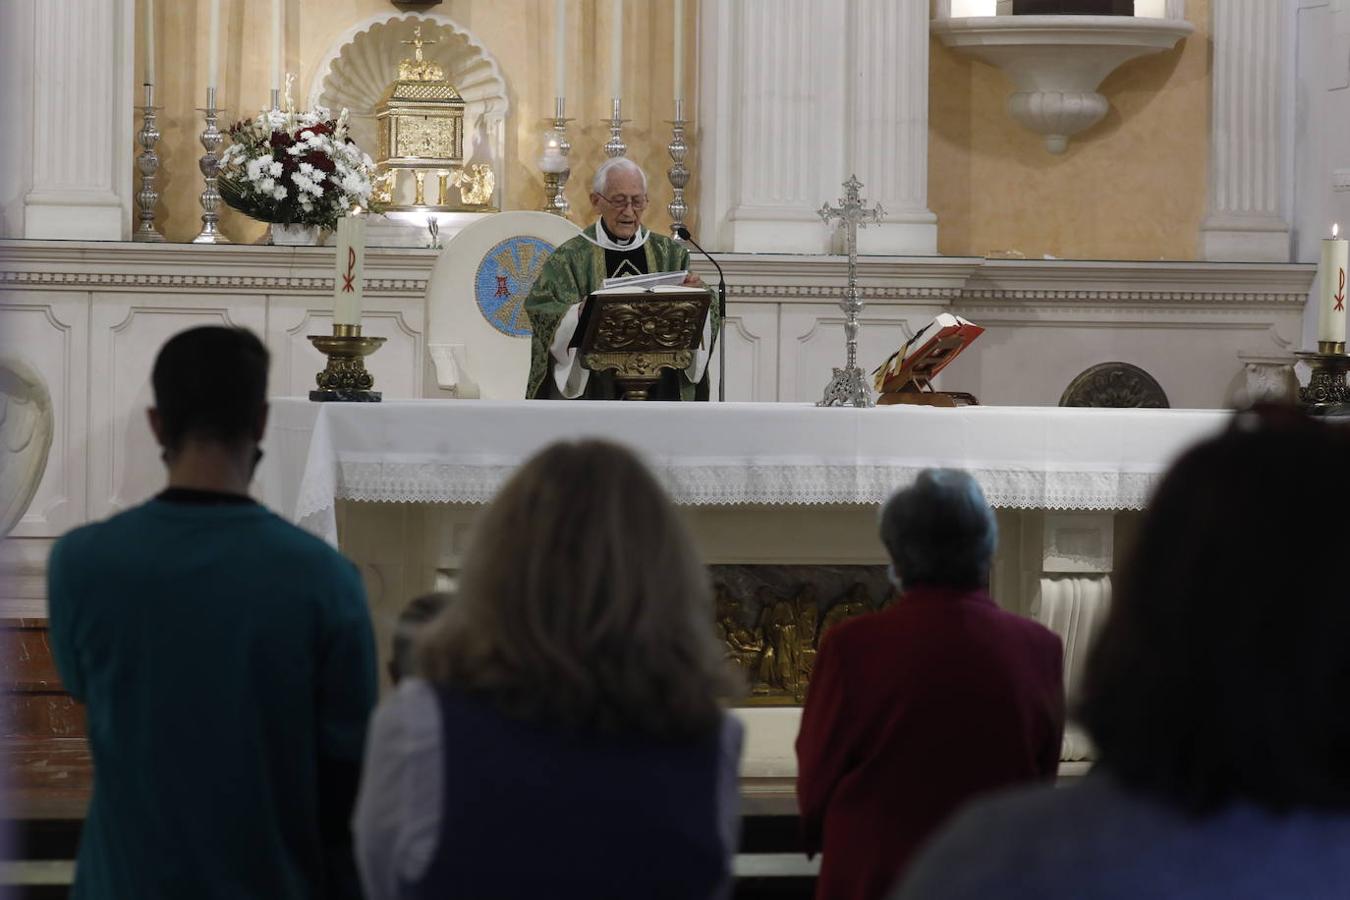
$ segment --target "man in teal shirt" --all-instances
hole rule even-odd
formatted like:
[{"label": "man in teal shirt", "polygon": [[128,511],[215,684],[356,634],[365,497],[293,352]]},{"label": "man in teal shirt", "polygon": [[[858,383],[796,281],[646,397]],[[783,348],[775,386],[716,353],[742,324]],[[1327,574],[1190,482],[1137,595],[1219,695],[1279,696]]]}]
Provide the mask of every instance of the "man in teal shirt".
[{"label": "man in teal shirt", "polygon": [[248,491],[266,421],[267,350],[243,328],[203,327],[178,334],[161,349],[152,376],[156,407],[148,415],[168,468],[168,488],[149,502],[65,535],[54,548],[48,565],[51,644],[65,686],[86,708],[96,780],[77,861],[73,898],[358,898],[348,827],[368,716],[376,698],[375,651],[363,586],[355,567],[322,541],[294,527],[248,498]]}]

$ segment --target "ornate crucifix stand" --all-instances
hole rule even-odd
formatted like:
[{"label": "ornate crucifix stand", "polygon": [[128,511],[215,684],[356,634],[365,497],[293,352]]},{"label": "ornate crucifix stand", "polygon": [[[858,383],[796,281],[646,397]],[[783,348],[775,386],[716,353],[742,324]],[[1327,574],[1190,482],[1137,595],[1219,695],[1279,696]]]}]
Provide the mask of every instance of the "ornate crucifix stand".
[{"label": "ornate crucifix stand", "polygon": [[863,304],[857,288],[857,228],[872,223],[880,223],[885,213],[879,203],[872,209],[865,208],[860,196],[861,184],[854,175],[844,183],[845,194],[837,207],[823,206],[818,213],[828,225],[836,218],[844,225],[848,260],[848,285],[841,307],[845,314],[845,329],[847,353],[845,368],[833,368],[833,377],[825,389],[823,397],[817,406],[838,406],[871,407],[875,405],[870,392],[865,385],[862,372],[857,366],[857,339],[859,328],[859,317]]}]

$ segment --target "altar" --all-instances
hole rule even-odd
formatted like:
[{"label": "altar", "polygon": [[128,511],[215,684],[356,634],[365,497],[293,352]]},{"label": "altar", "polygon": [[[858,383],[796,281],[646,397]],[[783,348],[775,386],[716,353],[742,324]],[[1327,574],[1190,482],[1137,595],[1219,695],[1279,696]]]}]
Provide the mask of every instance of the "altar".
[{"label": "altar", "polygon": [[[1070,690],[1079,676],[1088,636],[1110,603],[1110,572],[1154,483],[1180,451],[1223,428],[1230,414],[1213,410],[1123,410],[1014,407],[829,409],[786,403],[644,404],[409,400],[370,404],[318,404],[294,398],[275,398],[258,488],[268,504],[354,559],[365,578],[382,654],[402,605],[418,594],[453,585],[478,512],[521,462],[551,441],[602,437],[638,449],[686,516],[714,579],[717,623],[733,660],[745,666],[752,690],[739,712],[748,727],[743,773],[749,779],[787,779],[796,774],[793,742],[809,670],[768,675],[754,666],[756,641],[771,641],[765,605],[792,613],[805,660],[833,621],[886,603],[885,552],[876,533],[876,505],[928,466],[960,466],[975,475],[997,513],[1002,537],[990,588],[1001,605],[1044,622],[1064,637]],[[1090,751],[1072,730],[1063,749],[1067,764],[1083,763]]]}]

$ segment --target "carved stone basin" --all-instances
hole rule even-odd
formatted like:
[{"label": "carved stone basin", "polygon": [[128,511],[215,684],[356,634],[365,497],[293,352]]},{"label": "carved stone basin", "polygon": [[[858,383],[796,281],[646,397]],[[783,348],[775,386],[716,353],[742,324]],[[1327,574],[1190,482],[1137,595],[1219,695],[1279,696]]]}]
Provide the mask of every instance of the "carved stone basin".
[{"label": "carved stone basin", "polygon": [[946,45],[1002,69],[1017,87],[1007,100],[1007,111],[1017,122],[1045,137],[1046,148],[1053,153],[1063,153],[1070,137],[1096,124],[1107,114],[1108,102],[1097,90],[1103,80],[1124,62],[1145,55],[1169,50],[1195,29],[1184,19],[1119,16],[1024,16],[1020,15],[933,19],[931,29]]}]

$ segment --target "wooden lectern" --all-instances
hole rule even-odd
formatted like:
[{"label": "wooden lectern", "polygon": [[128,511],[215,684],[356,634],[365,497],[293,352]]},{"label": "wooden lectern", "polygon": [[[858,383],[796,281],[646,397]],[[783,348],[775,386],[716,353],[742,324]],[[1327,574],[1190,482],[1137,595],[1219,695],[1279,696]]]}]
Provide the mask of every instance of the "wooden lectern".
[{"label": "wooden lectern", "polygon": [[578,325],[578,354],[583,367],[595,372],[612,370],[624,400],[645,400],[660,378],[661,369],[685,370],[692,364],[694,352],[699,348],[710,305],[710,294],[703,288],[671,288],[637,291],[599,291],[588,297]]}]

